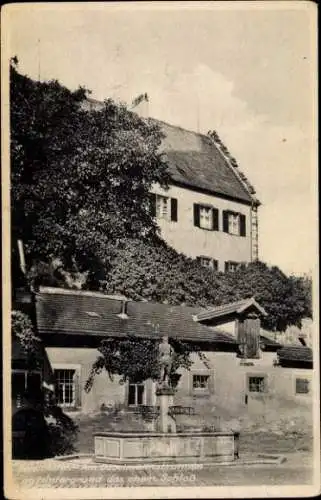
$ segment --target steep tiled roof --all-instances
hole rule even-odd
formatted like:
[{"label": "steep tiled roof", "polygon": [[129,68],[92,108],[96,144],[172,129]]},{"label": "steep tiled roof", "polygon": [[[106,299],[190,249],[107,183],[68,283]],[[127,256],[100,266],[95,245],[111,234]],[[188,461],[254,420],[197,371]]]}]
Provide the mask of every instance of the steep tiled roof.
[{"label": "steep tiled roof", "polygon": [[284,346],[279,350],[277,352],[279,359],[280,363],[284,362],[305,363],[313,364],[313,356],[312,349],[308,347],[297,346],[293,346],[287,345],[289,346]]},{"label": "steep tiled roof", "polygon": [[159,336],[166,333],[171,337],[175,337],[187,340],[210,341],[217,343],[236,344],[235,339],[229,334],[217,329],[213,330],[196,322],[191,318],[200,310],[191,307],[177,306],[147,302],[139,302],[127,301],[125,318],[121,315],[123,302],[120,297],[112,297],[97,293],[72,293],[57,289],[55,293],[43,291],[38,294],[36,300],[37,325],[39,333],[56,334],[63,333],[94,336],[112,336],[116,337],[128,335],[135,335],[143,337]]},{"label": "steep tiled roof", "polygon": [[255,307],[258,313],[264,316],[267,315],[266,311],[256,302],[254,298],[250,298],[215,307],[199,313],[195,318],[196,321],[206,321],[225,316],[230,314],[237,313],[241,313],[251,307]]},{"label": "steep tiled roof", "polygon": [[[244,182],[239,177],[234,168],[211,138],[205,135],[163,122],[149,117],[150,121],[158,124],[164,133],[165,137],[162,142],[161,149],[167,156],[170,174],[173,182],[194,189],[204,191],[224,197],[232,198],[248,204],[252,203],[259,204],[258,200],[252,195]],[[86,109],[94,109],[98,110],[103,108],[104,103],[91,98],[81,105]]]},{"label": "steep tiled roof", "polygon": [[234,198],[247,203],[251,203],[254,199],[233,170],[224,156],[210,138],[204,135],[165,123],[157,120],[152,120],[159,124],[165,135],[161,148],[166,154],[168,161],[170,174],[173,181],[186,186],[211,192],[211,193]]}]

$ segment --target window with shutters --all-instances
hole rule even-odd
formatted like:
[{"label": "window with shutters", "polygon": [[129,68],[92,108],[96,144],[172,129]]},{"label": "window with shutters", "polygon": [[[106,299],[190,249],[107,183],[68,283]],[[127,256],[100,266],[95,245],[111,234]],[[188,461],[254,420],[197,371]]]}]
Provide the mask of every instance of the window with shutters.
[{"label": "window with shutters", "polygon": [[64,367],[54,368],[55,390],[55,396],[57,404],[64,407],[75,408],[80,406],[79,394],[80,394],[79,382],[79,378],[80,368],[71,367],[67,365]]},{"label": "window with shutters", "polygon": [[309,387],[310,383],[308,379],[298,378],[296,378],[296,394],[308,394],[309,392]]},{"label": "window with shutters", "polygon": [[264,376],[249,376],[248,379],[248,388],[249,392],[254,393],[262,393],[266,392],[267,387],[266,384],[266,377]]},{"label": "window with shutters", "polygon": [[178,203],[176,198],[170,197],[165,196],[153,193],[150,193],[149,198],[149,206],[150,212],[153,217],[157,217],[158,219],[162,219],[170,221],[177,222],[178,218]]},{"label": "window with shutters", "polygon": [[218,209],[215,208],[209,205],[204,205],[194,204],[194,225],[202,229],[215,231],[219,231],[218,222]]},{"label": "window with shutters", "polygon": [[203,266],[211,269],[218,270],[218,260],[213,259],[209,257],[204,256],[201,256],[197,257],[198,262]]},{"label": "window with shutters", "polygon": [[246,236],[246,218],[243,214],[231,211],[223,211],[223,231],[229,234],[239,236]]}]

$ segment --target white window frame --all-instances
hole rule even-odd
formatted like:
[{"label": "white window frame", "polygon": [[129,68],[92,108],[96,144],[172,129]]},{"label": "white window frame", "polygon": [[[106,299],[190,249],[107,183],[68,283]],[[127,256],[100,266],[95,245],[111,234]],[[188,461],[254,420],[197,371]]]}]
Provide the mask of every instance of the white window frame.
[{"label": "white window frame", "polygon": [[171,198],[167,196],[156,194],[156,209],[155,207],[156,213],[156,218],[170,221],[171,219]]},{"label": "white window frame", "polygon": [[[246,378],[247,388],[247,392],[252,395],[253,394],[264,394],[268,392],[267,387],[267,375],[260,373],[250,373],[252,374],[247,374],[247,380]],[[263,379],[263,390],[251,390],[250,387],[251,387],[250,383],[250,379],[253,379],[251,378]]]},{"label": "white window frame", "polygon": [[234,235],[240,236],[240,214],[238,213],[229,212],[228,215],[228,233]]},{"label": "white window frame", "polygon": [[[67,364],[52,364],[52,368],[55,380],[55,395],[56,393],[56,382],[55,371],[58,370],[74,371],[74,375],[76,375],[78,380],[78,385],[80,384],[80,380],[81,366],[78,364],[71,364],[65,363]],[[64,402],[62,403],[57,400],[57,403],[60,407],[65,408],[76,408],[77,406],[77,391],[80,391],[80,387],[77,387],[77,385],[75,381],[74,382],[73,395],[73,399],[71,403],[66,403]]]},{"label": "white window frame", "polygon": [[213,228],[213,212],[212,207],[200,204],[199,207],[199,227],[203,229],[210,230]]},{"label": "white window frame", "polygon": [[[146,385],[146,381],[143,382],[139,383],[136,383],[128,382],[127,391],[127,403],[128,407],[146,406],[147,389]],[[135,386],[135,403],[133,404],[129,404],[129,386]],[[143,391],[142,403],[140,404],[137,403],[137,391],[138,386],[143,386],[144,390]]]},{"label": "white window frame", "polygon": [[[211,391],[210,387],[211,381],[211,376],[213,379],[214,375],[214,371],[211,369],[206,369],[208,368],[204,369],[196,369],[191,371],[190,374],[190,390],[192,395],[195,396],[209,396]],[[194,387],[194,376],[206,376],[207,378],[207,386],[205,387]]]}]

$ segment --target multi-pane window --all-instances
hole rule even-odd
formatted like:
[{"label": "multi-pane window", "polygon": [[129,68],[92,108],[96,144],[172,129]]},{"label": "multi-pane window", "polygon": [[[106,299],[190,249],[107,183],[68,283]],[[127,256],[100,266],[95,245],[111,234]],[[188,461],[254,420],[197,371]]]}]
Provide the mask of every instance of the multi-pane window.
[{"label": "multi-pane window", "polygon": [[209,205],[202,205],[194,203],[193,208],[194,226],[204,229],[214,231],[219,231],[219,210]]},{"label": "multi-pane window", "polygon": [[308,394],[309,392],[309,380],[307,379],[297,378],[296,381],[296,394]]},{"label": "multi-pane window", "polygon": [[145,388],[144,383],[129,383],[128,390],[128,405],[131,406],[136,406],[143,405],[144,403],[144,392]]},{"label": "multi-pane window", "polygon": [[193,377],[193,389],[208,389],[209,387],[209,375],[198,374],[194,374]]},{"label": "multi-pane window", "polygon": [[167,219],[169,218],[170,208],[170,198],[164,196],[158,195],[156,195],[156,217],[161,218]]},{"label": "multi-pane window", "polygon": [[178,218],[178,203],[176,198],[166,196],[153,193],[149,193],[149,209],[152,216],[169,221],[177,222]]},{"label": "multi-pane window", "polygon": [[249,392],[251,392],[262,393],[266,391],[266,380],[264,376],[250,376],[248,379],[248,386]]},{"label": "multi-pane window", "polygon": [[54,369],[55,381],[55,394],[57,403],[61,405],[68,406],[75,406],[76,400],[76,382],[75,378],[76,373],[75,369]]},{"label": "multi-pane window", "polygon": [[200,227],[204,229],[212,229],[213,224],[212,219],[212,209],[209,207],[200,206],[199,213],[199,217]]},{"label": "multi-pane window", "polygon": [[229,234],[238,235],[240,234],[240,215],[236,213],[229,213],[228,216],[228,230]]},{"label": "multi-pane window", "polygon": [[246,216],[243,214],[235,212],[228,210],[223,210],[223,231],[229,234],[234,235],[246,237]]}]

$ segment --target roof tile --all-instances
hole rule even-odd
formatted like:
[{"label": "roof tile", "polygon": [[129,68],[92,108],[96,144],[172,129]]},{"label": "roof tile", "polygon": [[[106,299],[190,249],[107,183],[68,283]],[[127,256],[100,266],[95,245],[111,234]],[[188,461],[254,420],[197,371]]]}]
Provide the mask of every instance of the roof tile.
[{"label": "roof tile", "polygon": [[159,336],[163,334],[187,340],[222,342],[237,345],[233,336],[220,330],[214,330],[193,321],[192,315],[198,313],[199,309],[183,306],[176,306],[147,302],[127,301],[127,320],[118,316],[122,310],[122,301],[118,298],[104,297],[99,294],[88,295],[74,294],[68,294],[61,292],[57,288],[57,293],[50,293],[42,292],[37,295],[36,308],[38,329],[40,333],[63,333],[100,336],[116,336],[135,335],[143,337]]}]

